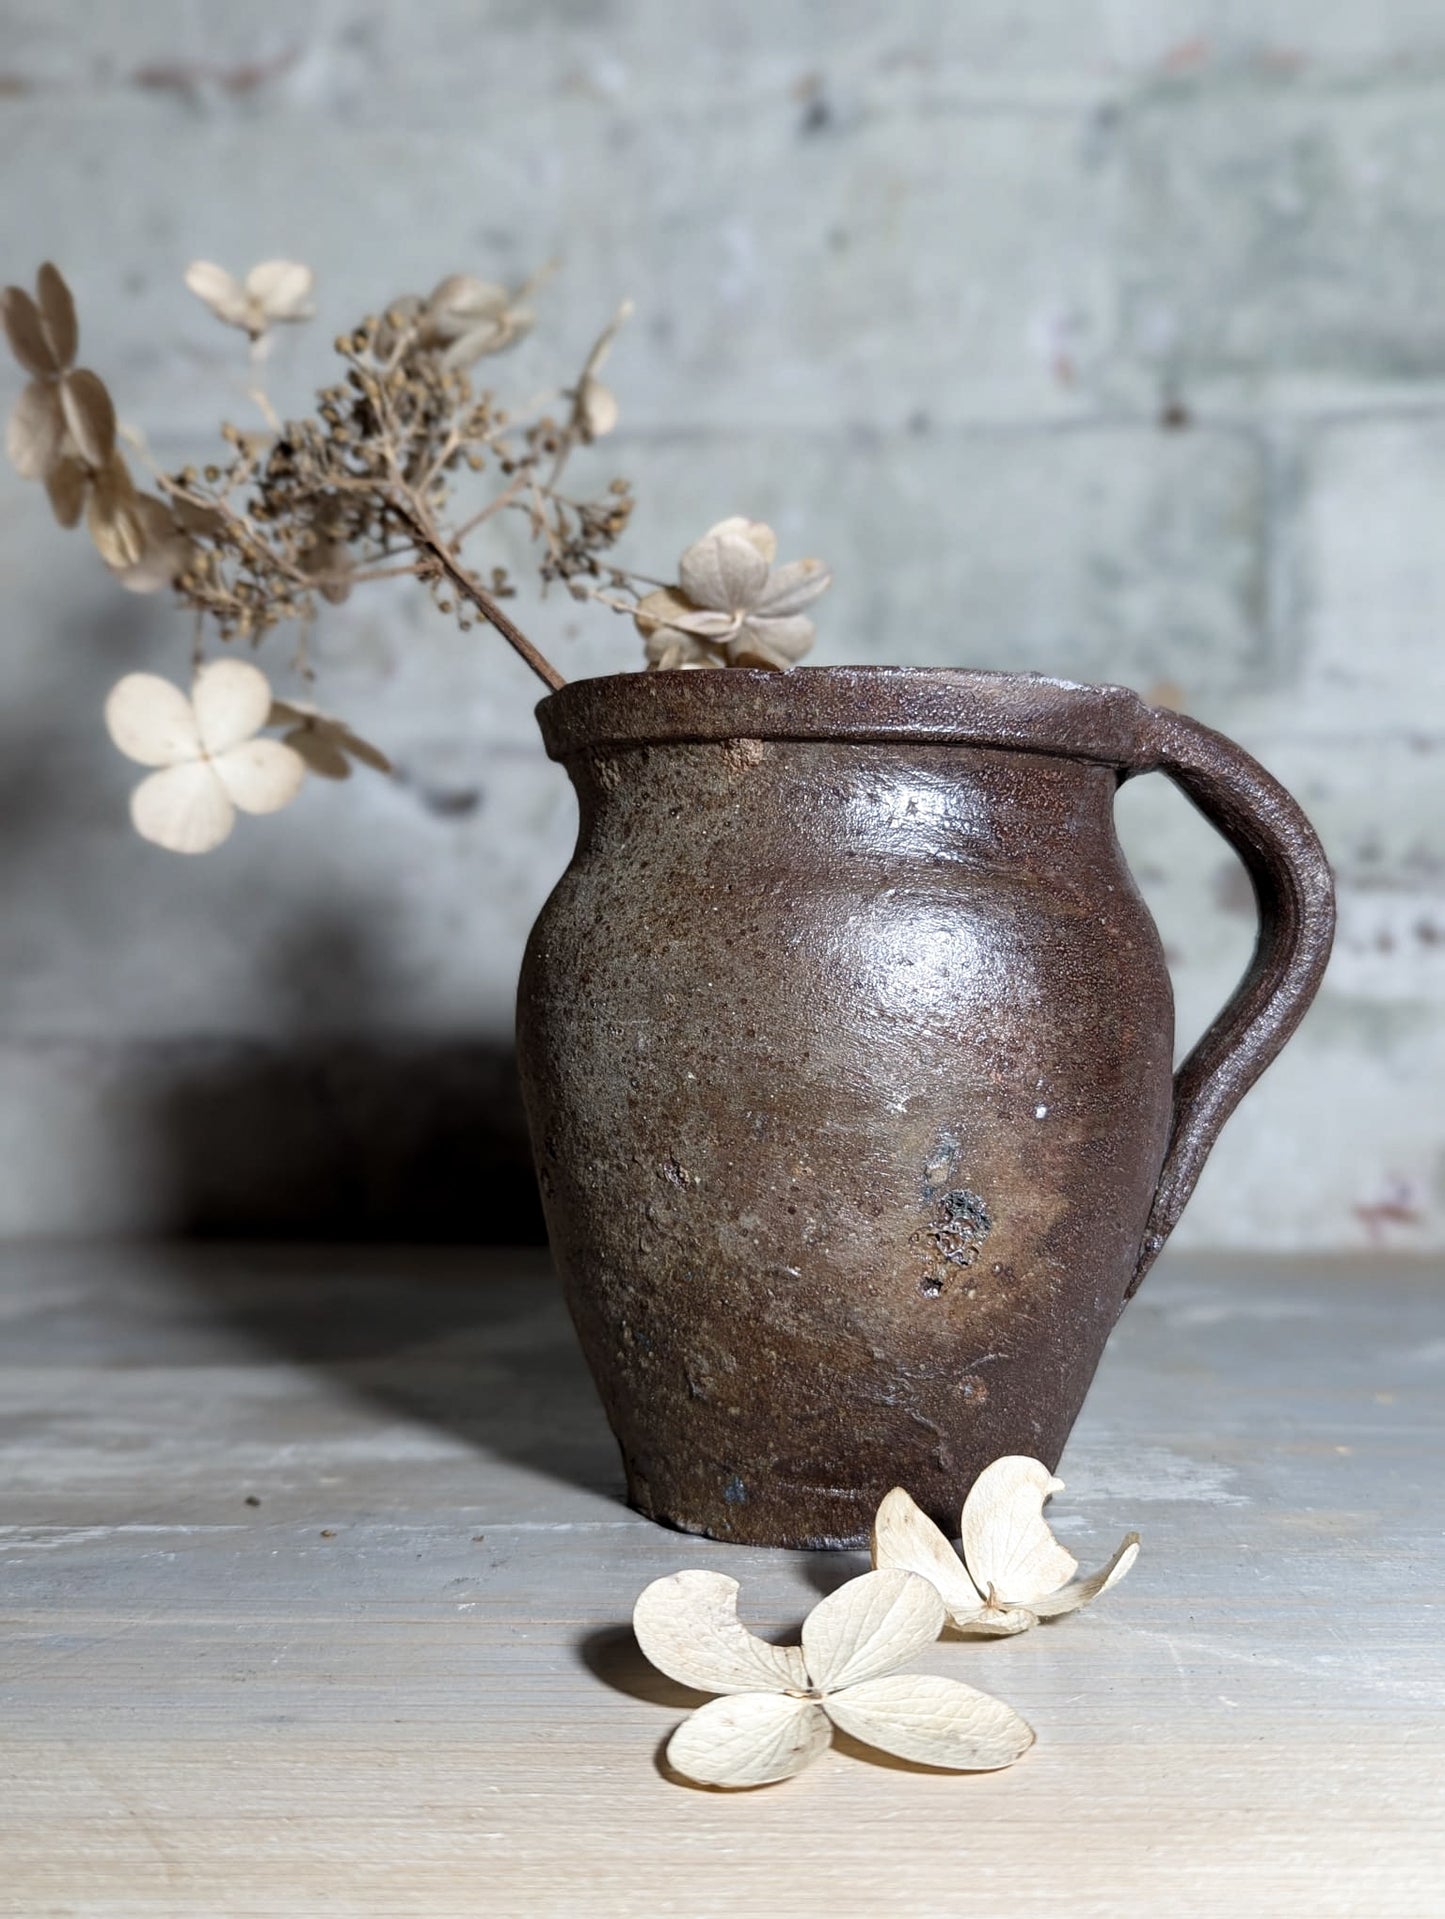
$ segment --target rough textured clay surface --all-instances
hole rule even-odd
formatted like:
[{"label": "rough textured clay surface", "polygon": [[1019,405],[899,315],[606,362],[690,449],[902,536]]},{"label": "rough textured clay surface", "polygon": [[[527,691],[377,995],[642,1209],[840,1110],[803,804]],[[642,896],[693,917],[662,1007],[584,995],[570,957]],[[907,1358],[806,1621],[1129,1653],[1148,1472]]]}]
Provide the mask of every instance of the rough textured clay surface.
[{"label": "rough textured clay surface", "polygon": [[[733,1541],[814,1546],[858,1543],[883,1492],[901,1483],[950,1531],[970,1479],[1001,1452],[1057,1461],[1117,1314],[1174,1224],[1220,1125],[1292,1029],[1320,980],[1333,927],[1330,880],[1318,842],[1290,798],[1237,747],[1120,689],[951,670],[822,668],[782,676],[744,672],[631,675],[570,685],[538,709],[549,752],[565,763],[581,799],[578,849],[533,932],[521,978],[519,1033],[524,1089],[554,1254],[640,1510],[671,1525]],[[1171,991],[1159,941],[1114,838],[1113,796],[1122,778],[1156,768],[1174,777],[1245,858],[1261,907],[1261,938],[1246,981],[1174,1081]]]}]

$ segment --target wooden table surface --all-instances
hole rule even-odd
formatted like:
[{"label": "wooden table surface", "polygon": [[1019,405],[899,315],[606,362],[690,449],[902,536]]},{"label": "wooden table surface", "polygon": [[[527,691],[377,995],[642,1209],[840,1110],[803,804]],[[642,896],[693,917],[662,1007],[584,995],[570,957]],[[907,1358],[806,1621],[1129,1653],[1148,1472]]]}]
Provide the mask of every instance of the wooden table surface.
[{"label": "wooden table surface", "polygon": [[1039,1743],[1017,1768],[995,1776],[941,1776],[835,1749],[799,1780],[747,1795],[700,1792],[672,1782],[658,1765],[664,1739],[694,1698],[644,1667],[625,1622],[644,1582],[683,1565],[721,1568],[743,1579],[745,1613],[760,1629],[788,1629],[861,1559],[725,1547],[661,1531],[621,1506],[618,1468],[543,1258],[534,1254],[31,1247],[0,1254],[0,1635],[0,1910],[9,1915],[526,1915],[906,1915],[908,1919],[1129,1919],[1133,1915],[1438,1915],[1445,1912],[1445,1640],[1442,1636],[1445,1298],[1439,1270],[1408,1263],[1165,1263],[1123,1320],[1065,1461],[1055,1526],[1087,1565],[1137,1526],[1145,1551],[1129,1580],[1090,1611],[1008,1642],[942,1642],[923,1665],[1002,1693],[1035,1724]]}]

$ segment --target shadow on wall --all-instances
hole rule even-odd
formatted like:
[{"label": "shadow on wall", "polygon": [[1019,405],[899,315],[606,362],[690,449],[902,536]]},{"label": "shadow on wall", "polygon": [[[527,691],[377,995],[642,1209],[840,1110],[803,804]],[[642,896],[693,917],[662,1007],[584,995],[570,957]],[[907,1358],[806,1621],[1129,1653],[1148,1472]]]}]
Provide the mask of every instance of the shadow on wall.
[{"label": "shadow on wall", "polygon": [[249,1237],[384,1242],[541,1244],[545,1236],[511,1050],[492,1040],[355,1039],[249,1044],[232,1041],[192,1044],[158,1093],[160,1139],[176,1233],[193,1237]]},{"label": "shadow on wall", "polygon": [[396,1034],[388,1017],[408,993],[389,957],[373,901],[333,898],[293,917],[289,932],[270,953],[266,991],[281,1037],[262,1041],[219,1037],[177,1043],[156,1069],[150,1101],[173,1233],[187,1237],[278,1238],[366,1242],[543,1244],[545,1233],[511,1043],[496,1036]]}]

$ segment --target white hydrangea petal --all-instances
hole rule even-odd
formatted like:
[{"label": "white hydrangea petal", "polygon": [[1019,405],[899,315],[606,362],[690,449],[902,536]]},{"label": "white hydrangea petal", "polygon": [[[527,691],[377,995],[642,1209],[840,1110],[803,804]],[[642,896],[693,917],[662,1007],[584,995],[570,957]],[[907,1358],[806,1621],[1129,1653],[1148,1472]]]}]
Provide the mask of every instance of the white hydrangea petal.
[{"label": "white hydrangea petal", "polygon": [[944,1603],[930,1582],[909,1571],[887,1569],[869,1572],[845,1583],[816,1606],[802,1628],[802,1649],[807,1672],[815,1689],[826,1693],[896,1670],[936,1641],[947,1619]]},{"label": "white hydrangea petal", "polygon": [[201,854],[221,844],[231,832],[236,814],[232,802],[213,767],[203,759],[170,766],[149,776],[134,789],[130,801],[130,814],[136,830],[143,838],[170,851],[187,854]]},{"label": "white hydrangea petal", "polygon": [[634,1631],[643,1653],[655,1667],[681,1683],[703,1691],[730,1694],[808,1687],[801,1649],[775,1646],[748,1632],[737,1616],[738,1581],[721,1574],[703,1570],[687,1570],[653,1581],[638,1598],[633,1615]]},{"label": "white hydrangea petal", "polygon": [[798,613],[818,598],[832,583],[831,571],[822,560],[804,559],[772,570],[762,591],[753,603],[753,612],[760,616],[779,618]]},{"label": "white hydrangea petal", "polygon": [[156,674],[134,673],[124,676],[109,693],[104,710],[105,724],[113,742],[125,756],[145,766],[168,767],[199,758],[204,749],[193,706],[181,689]]},{"label": "white hydrangea petal", "polygon": [[963,1556],[974,1583],[987,1598],[992,1588],[999,1599],[1027,1605],[1065,1585],[1077,1571],[1077,1560],[1057,1541],[1041,1514],[1045,1498],[1064,1487],[1038,1460],[1023,1456],[1003,1456],[980,1473],[965,1502],[961,1522]]},{"label": "white hydrangea petal", "polygon": [[768,563],[752,542],[736,533],[726,532],[705,536],[687,549],[680,560],[679,577],[683,593],[699,607],[726,612],[745,610],[762,589],[768,577]]},{"label": "white hydrangea petal", "polygon": [[816,1702],[783,1694],[754,1692],[716,1699],[701,1707],[679,1726],[666,1747],[669,1765],[696,1783],[737,1789],[766,1785],[798,1774],[830,1746],[832,1733],[829,1717]]},{"label": "white hydrangea petal", "polygon": [[812,619],[801,615],[784,618],[764,618],[750,614],[740,638],[754,642],[787,665],[793,664],[811,648],[816,634]]},{"label": "white hydrangea petal", "polygon": [[1014,1763],[1033,1744],[1035,1735],[1025,1720],[1004,1702],[955,1680],[923,1674],[896,1674],[867,1681],[828,1696],[825,1709],[838,1728],[869,1745],[911,1762],[964,1771],[996,1770]]},{"label": "white hydrangea petal", "polygon": [[294,800],[305,781],[306,763],[292,747],[271,738],[251,738],[213,757],[212,764],[233,804],[247,814],[265,814],[280,810]]},{"label": "white hydrangea petal", "polygon": [[302,264],[281,259],[274,259],[257,264],[246,274],[245,291],[251,302],[257,304],[267,318],[280,321],[300,320],[310,316],[309,300],[314,286],[314,276],[310,268]]},{"label": "white hydrangea petal", "polygon": [[271,688],[264,673],[249,661],[223,657],[200,666],[193,682],[192,699],[205,748],[213,757],[250,738],[267,724],[272,702]]},{"label": "white hydrangea petal", "polygon": [[1124,1578],[1138,1557],[1140,1542],[1138,1533],[1130,1533],[1123,1541],[1109,1562],[1096,1573],[1066,1586],[1052,1594],[1034,1599],[1031,1608],[1041,1618],[1056,1617],[1075,1610],[1106,1592]]},{"label": "white hydrangea petal", "polygon": [[184,277],[187,288],[207,306],[215,316],[228,324],[244,328],[248,327],[252,316],[252,307],[243,286],[229,271],[212,262],[197,260],[187,267]]},{"label": "white hydrangea petal", "polygon": [[924,1578],[935,1588],[954,1622],[977,1613],[983,1602],[958,1554],[937,1525],[927,1517],[905,1490],[896,1487],[885,1496],[877,1511],[872,1532],[872,1556],[874,1568],[910,1571]]},{"label": "white hydrangea petal", "polygon": [[726,534],[743,538],[753,545],[770,566],[776,557],[777,543],[775,531],[765,523],[748,519],[744,516],[732,516],[715,524],[707,530],[706,538]]},{"label": "white hydrangea petal", "polygon": [[983,1607],[971,1614],[964,1613],[953,1616],[953,1624],[961,1632],[971,1636],[994,1637],[1014,1636],[1030,1629],[1038,1624],[1038,1615],[1028,1607],[1010,1605]]}]

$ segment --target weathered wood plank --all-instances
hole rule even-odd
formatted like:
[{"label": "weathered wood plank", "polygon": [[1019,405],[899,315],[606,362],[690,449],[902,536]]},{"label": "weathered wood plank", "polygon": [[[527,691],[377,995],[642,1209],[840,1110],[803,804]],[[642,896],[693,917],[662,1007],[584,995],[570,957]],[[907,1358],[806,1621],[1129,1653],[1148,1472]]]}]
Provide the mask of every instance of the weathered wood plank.
[{"label": "weathered wood plank", "polygon": [[1040,1743],[1013,1772],[975,1779],[923,1774],[841,1750],[791,1785],[743,1797],[692,1792],[665,1779],[656,1758],[691,1697],[642,1665],[624,1625],[644,1581],[687,1563],[735,1572],[759,1627],[787,1629],[856,1559],[727,1548],[662,1532],[620,1506],[618,1470],[545,1267],[532,1255],[25,1248],[0,1261],[0,1693],[0,1911],[17,1915],[232,1914],[773,1915],[892,1912],[1116,1919],[1135,1914],[1434,1915],[1445,1883],[1445,1645],[1441,1631],[1445,1306],[1438,1273],[1408,1265],[1177,1262],[1154,1277],[1121,1326],[1066,1462],[1057,1529],[1086,1560],[1138,1524],[1146,1550],[1130,1580],[1093,1611],[1011,1642],[940,1645],[926,1664],[1003,1693],[1035,1723]]}]

